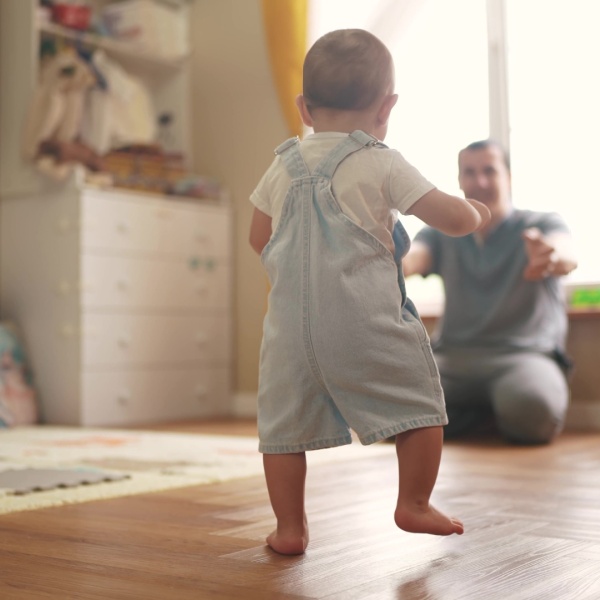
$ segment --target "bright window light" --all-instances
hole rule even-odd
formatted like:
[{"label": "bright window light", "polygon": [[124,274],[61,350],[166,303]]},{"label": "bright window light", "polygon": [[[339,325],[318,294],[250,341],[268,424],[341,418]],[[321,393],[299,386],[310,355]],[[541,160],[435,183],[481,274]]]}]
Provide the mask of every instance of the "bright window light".
[{"label": "bright window light", "polygon": [[597,175],[600,170],[600,87],[597,80],[600,67],[600,37],[597,30],[600,23],[600,1],[591,0],[506,0],[507,7],[509,108],[513,191],[514,200],[519,207],[561,213],[571,229],[578,249],[579,267],[567,279],[572,282],[600,282],[600,266],[595,248],[598,226],[596,217],[600,196],[597,184]]},{"label": "bright window light", "polygon": [[[398,150],[433,183],[444,191],[462,196],[457,183],[457,152],[469,143],[489,136],[489,111],[486,4],[483,0],[372,0],[314,0],[311,4],[310,44],[326,32],[336,29],[357,27],[369,30],[387,44],[394,58],[396,70],[396,90],[399,100],[391,115],[386,144]],[[442,285],[437,277],[422,278],[415,275],[406,282],[409,295],[421,310],[436,309],[443,299]],[[425,224],[415,217],[402,217],[402,223],[411,237]]]},{"label": "bright window light", "polygon": [[[513,202],[517,208],[559,212],[571,228],[578,250],[579,268],[564,281],[571,284],[600,281],[600,266],[594,250],[597,228],[595,216],[600,197],[594,180],[600,165],[600,88],[597,84],[600,59],[600,36],[596,35],[600,17],[600,0],[504,0],[506,11],[509,132],[513,185]],[[468,143],[489,136],[488,30],[485,0],[315,0],[311,3],[310,44],[329,30],[356,26],[371,31],[387,44],[395,58],[398,104],[393,111],[386,144],[397,149],[441,190],[460,195],[457,183],[457,152]],[[444,294],[439,279],[416,277],[406,282],[409,294],[420,308],[438,307]],[[411,238],[424,224],[414,217],[403,217],[403,223]]]}]

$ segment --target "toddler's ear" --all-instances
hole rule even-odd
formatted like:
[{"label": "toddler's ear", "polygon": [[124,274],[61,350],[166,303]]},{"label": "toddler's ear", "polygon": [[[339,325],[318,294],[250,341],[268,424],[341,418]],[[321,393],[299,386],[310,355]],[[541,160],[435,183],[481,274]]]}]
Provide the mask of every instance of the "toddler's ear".
[{"label": "toddler's ear", "polygon": [[379,110],[377,114],[378,119],[382,125],[388,122],[391,112],[391,111],[397,102],[398,98],[397,94],[386,95],[382,102]]},{"label": "toddler's ear", "polygon": [[296,105],[302,120],[305,126],[309,127],[313,127],[313,121],[305,102],[304,96],[300,94],[296,98]]}]

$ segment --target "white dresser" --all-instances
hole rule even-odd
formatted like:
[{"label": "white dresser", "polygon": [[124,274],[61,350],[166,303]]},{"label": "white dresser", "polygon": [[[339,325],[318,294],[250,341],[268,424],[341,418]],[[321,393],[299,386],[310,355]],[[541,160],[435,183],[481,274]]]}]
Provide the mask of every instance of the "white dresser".
[{"label": "white dresser", "polygon": [[187,201],[122,191],[107,191],[86,187],[64,189],[56,193],[2,199],[0,219],[0,303],[3,319],[14,319],[23,331],[40,399],[45,422],[93,426],[124,425],[224,415],[231,409],[232,347],[231,298],[232,264],[230,207],[201,201]]},{"label": "white dresser", "polygon": [[[40,17],[39,0],[0,0],[0,81],[2,92],[0,119],[0,317],[14,320],[23,332],[41,402],[42,414],[46,422],[85,425],[124,425],[224,415],[229,412],[232,370],[231,331],[231,209],[222,203],[177,199],[117,190],[104,191],[84,185],[80,171],[61,184],[43,175],[22,157],[23,130],[40,75],[40,50],[50,43],[55,48],[81,43],[89,50],[99,50],[144,84],[158,119],[165,114],[171,117],[167,151],[182,154],[189,170],[198,171],[192,157],[191,62],[189,1],[169,0],[168,7],[181,25],[180,51],[166,54],[158,44],[144,50],[129,41],[75,31]],[[96,15],[113,0],[87,0]]]}]

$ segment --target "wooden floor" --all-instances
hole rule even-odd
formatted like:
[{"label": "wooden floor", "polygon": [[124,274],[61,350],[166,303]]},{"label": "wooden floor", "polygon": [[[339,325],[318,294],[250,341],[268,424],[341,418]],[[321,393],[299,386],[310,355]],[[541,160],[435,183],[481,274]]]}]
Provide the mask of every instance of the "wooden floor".
[{"label": "wooden floor", "polygon": [[[0,599],[121,600],[253,599],[394,600],[600,600],[600,434],[565,434],[551,446],[539,448],[510,447],[496,441],[447,443],[434,500],[440,508],[465,520],[466,534],[447,538],[404,533],[393,526],[392,516],[397,483],[393,452],[388,456],[317,466],[309,471],[307,493],[312,542],[304,557],[282,557],[271,552],[262,542],[274,524],[262,476],[224,483],[0,516]],[[169,429],[215,433],[255,434],[253,423],[210,423]]]}]

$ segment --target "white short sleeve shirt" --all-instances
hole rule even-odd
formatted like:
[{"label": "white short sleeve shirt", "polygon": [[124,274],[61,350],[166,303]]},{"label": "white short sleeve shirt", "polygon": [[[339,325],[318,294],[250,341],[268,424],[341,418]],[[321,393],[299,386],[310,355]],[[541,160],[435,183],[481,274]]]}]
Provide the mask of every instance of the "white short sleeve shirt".
[{"label": "white short sleeve shirt", "polygon": [[[393,253],[392,231],[398,213],[405,214],[415,202],[428,192],[435,188],[417,169],[408,163],[398,151],[386,148],[365,148],[351,155],[341,163],[332,180],[332,191],[342,211],[360,226],[379,239]],[[249,199],[258,209],[272,218],[272,232],[276,230],[291,180],[281,159],[276,157]],[[319,162],[348,134],[336,132],[324,132],[309,135],[300,142],[300,149],[307,167],[312,172]]]}]

